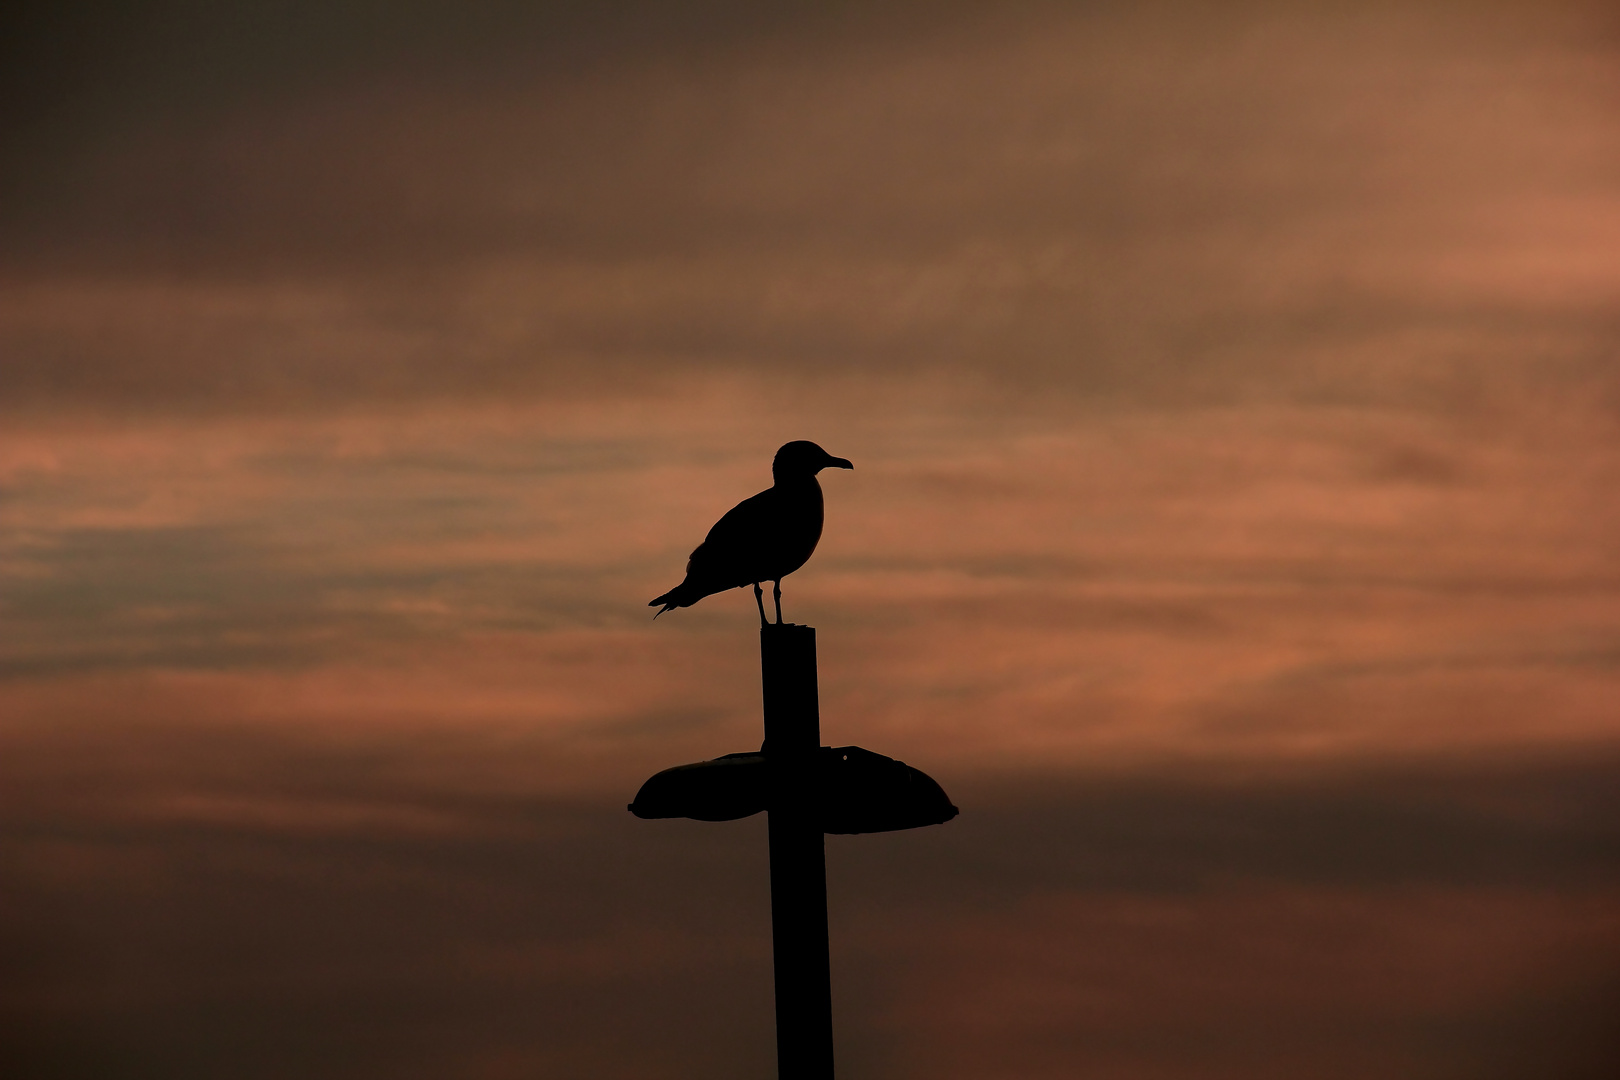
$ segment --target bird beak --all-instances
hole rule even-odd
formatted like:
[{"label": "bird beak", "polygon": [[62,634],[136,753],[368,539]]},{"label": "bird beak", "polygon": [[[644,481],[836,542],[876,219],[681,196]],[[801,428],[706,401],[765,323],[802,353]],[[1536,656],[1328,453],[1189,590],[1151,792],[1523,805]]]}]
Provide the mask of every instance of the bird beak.
[{"label": "bird beak", "polygon": [[853,470],[854,466],[848,459],[833,457],[829,456],[823,467],[837,467],[845,469]]}]

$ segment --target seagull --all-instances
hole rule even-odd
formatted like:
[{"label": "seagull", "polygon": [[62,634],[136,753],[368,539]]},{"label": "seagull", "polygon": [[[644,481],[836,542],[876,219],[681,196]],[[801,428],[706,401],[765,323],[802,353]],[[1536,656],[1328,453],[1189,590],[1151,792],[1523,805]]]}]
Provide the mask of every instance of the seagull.
[{"label": "seagull", "polygon": [[761,582],[772,580],[777,624],[782,624],[780,579],[805,565],[821,537],[824,515],[823,495],[815,474],[827,467],[854,469],[850,461],[830,455],[816,443],[802,440],[787,443],[777,452],[772,465],[774,486],[741,502],[725,514],[690,555],[684,580],[676,587],[649,602],[649,606],[663,605],[653,618],[677,607],[688,607],[708,595],[752,584],[763,627],[767,624]]}]

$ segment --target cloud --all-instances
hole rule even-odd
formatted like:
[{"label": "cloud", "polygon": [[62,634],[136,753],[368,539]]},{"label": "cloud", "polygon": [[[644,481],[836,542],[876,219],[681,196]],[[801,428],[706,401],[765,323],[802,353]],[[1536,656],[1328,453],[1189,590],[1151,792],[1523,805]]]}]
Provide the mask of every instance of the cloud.
[{"label": "cloud", "polygon": [[[274,715],[437,716],[439,723],[631,728],[692,709],[740,732],[753,709],[748,637],[720,646],[749,616],[740,592],[651,624],[644,603],[671,584],[690,548],[726,507],[765,484],[769,451],[786,438],[811,433],[859,465],[827,481],[831,518],[817,559],[788,583],[789,616],[838,629],[823,642],[827,732],[882,732],[900,751],[1041,758],[1442,753],[1456,747],[1612,739],[1614,517],[1601,509],[1614,454],[1598,418],[1570,409],[1558,429],[1378,410],[1277,407],[1083,417],[987,414],[948,393],[914,402],[896,423],[889,383],[833,384],[780,401],[769,384],[711,381],[669,397],[578,403],[443,406],[212,421],[154,419],[113,429],[82,421],[22,425],[4,439],[6,613],[18,632],[0,650],[8,680],[18,687],[114,670],[238,674]],[[498,707],[468,688],[502,688]],[[698,757],[747,747],[693,746]]]},{"label": "cloud", "polygon": [[258,5],[7,9],[0,205],[0,947],[3,1070],[39,1075],[748,1076],[770,1068],[763,826],[636,822],[619,807],[653,770],[759,744],[751,598],[725,594],[651,624],[647,607],[723,510],[764,485],[775,446],[809,436],[858,466],[826,479],[828,527],[815,559],[786,583],[787,617],[820,626],[823,733],[928,769],[966,811],[947,828],[831,845],[841,1066],[868,1075],[1549,1075],[1612,1074],[1614,856],[1617,620],[1616,141],[1613,15],[1594,6],[833,6],[829,5],[435,5]]},{"label": "cloud", "polygon": [[[504,75],[460,82],[382,71],[357,58],[348,79],[302,81],[294,52],[261,64],[263,87],[201,107],[135,107],[51,165],[50,201],[13,200],[0,324],[7,408],[283,409],[380,400],[615,392],[718,372],[810,382],[836,371],[969,379],[1025,399],[1053,393],[1101,401],[1410,400],[1439,392],[1453,409],[1470,390],[1571,376],[1613,389],[1595,361],[1613,335],[1616,143],[1605,90],[1611,66],[1584,10],[1351,14],[1254,6],[1221,17],[1189,7],[1143,11],[1020,9],[997,18],[901,9],[891,32],[816,32],[858,18],[787,7],[709,37],[725,18],[638,7],[562,33],[591,63],[490,64]],[[493,49],[504,8],[447,51]],[[425,7],[398,32],[425,43],[445,16]],[[656,27],[652,51],[616,35],[622,21]],[[193,48],[238,30],[203,18]],[[351,14],[313,23],[348,42]],[[1561,61],[1534,64],[1527,41]]]},{"label": "cloud", "polygon": [[[545,750],[377,731],[368,736],[160,722],[138,733],[60,726],[5,738],[6,981],[1,989],[9,1064],[88,1075],[113,1063],[197,1076],[241,1060],[271,1076],[297,1066],[326,1077],[386,1069],[405,1076],[545,1067],[554,1075],[747,1075],[769,1065],[769,929],[763,823],[639,822],[621,809],[629,788],[561,800],[509,780],[541,763]],[[1207,1075],[1208,1068],[1322,1070],[1353,1048],[1355,1073],[1473,1061],[1484,1046],[1504,1076],[1533,1076],[1538,1053],[1596,1070],[1611,1060],[1597,1024],[1615,954],[1614,761],[1585,758],[1265,775],[944,777],[964,816],[944,827],[828,844],[842,1060],[881,1074],[932,1062],[946,1075],[970,1075],[992,1057],[1026,1076],[1084,1061],[1128,1075]],[[1568,1005],[1551,1027],[1535,1002]]]}]

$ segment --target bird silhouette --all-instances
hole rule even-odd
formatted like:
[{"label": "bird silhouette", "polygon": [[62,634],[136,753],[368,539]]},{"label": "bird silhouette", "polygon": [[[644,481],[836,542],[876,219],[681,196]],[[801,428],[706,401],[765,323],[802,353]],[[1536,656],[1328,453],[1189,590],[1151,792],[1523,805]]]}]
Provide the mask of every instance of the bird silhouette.
[{"label": "bird silhouette", "polygon": [[780,579],[803,566],[817,546],[823,527],[825,505],[816,474],[825,467],[854,468],[849,460],[832,456],[815,443],[801,440],[787,443],[779,449],[772,463],[774,486],[747,499],[728,511],[713,527],[689,558],[683,582],[649,602],[649,606],[663,605],[653,618],[673,608],[688,607],[708,595],[752,584],[762,624],[767,625],[761,582],[772,581],[777,623],[782,623]]}]

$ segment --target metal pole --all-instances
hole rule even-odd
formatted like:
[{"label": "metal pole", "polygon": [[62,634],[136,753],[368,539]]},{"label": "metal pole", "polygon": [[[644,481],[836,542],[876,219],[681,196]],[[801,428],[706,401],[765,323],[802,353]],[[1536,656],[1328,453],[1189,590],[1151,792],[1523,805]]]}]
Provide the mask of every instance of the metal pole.
[{"label": "metal pole", "polygon": [[765,753],[773,775],[773,799],[768,813],[779,1080],[830,1080],[834,1077],[824,837],[812,800],[813,771],[820,742],[814,627],[775,623],[761,628]]}]

